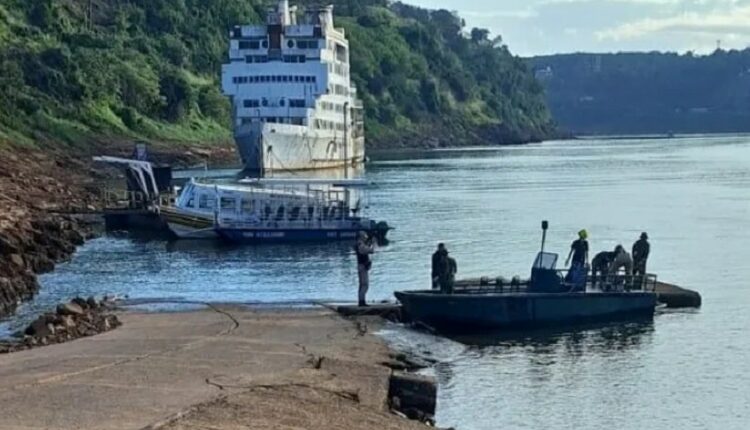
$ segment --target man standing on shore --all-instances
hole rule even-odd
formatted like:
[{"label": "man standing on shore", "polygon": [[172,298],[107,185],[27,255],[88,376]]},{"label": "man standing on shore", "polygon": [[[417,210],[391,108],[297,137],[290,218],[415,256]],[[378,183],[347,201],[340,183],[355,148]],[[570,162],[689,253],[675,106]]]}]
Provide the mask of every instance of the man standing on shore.
[{"label": "man standing on shore", "polygon": [[366,295],[369,289],[369,272],[372,265],[371,256],[375,251],[375,246],[365,231],[359,232],[356,246],[359,286],[358,303],[360,307],[366,307]]}]

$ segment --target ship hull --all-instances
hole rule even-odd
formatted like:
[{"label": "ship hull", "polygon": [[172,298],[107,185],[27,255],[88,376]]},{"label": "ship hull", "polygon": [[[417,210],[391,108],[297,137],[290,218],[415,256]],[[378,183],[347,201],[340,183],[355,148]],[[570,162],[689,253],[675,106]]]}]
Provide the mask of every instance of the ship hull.
[{"label": "ship hull", "polygon": [[636,318],[653,318],[656,303],[656,294],[647,292],[609,293],[566,293],[560,294],[546,293],[488,294],[441,294],[435,291],[412,291],[394,293],[411,319],[445,332],[470,332],[485,329],[496,329],[551,326],[589,322],[597,322]]},{"label": "ship hull", "polygon": [[283,124],[252,124],[235,130],[235,140],[246,172],[260,176],[273,172],[318,170],[340,168],[361,164],[365,161],[364,138],[348,138],[345,148],[344,137],[310,130],[308,127]]}]

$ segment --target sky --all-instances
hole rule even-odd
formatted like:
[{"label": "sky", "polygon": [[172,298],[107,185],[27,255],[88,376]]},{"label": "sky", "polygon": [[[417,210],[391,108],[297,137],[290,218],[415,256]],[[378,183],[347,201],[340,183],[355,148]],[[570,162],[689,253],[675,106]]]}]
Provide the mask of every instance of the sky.
[{"label": "sky", "polygon": [[558,53],[581,52],[658,51],[710,53],[719,45],[725,49],[743,49],[750,46],[750,0],[405,0],[405,2],[428,8],[456,11],[466,20],[468,27],[480,27],[490,29],[494,35],[500,35],[513,53],[524,56]]}]

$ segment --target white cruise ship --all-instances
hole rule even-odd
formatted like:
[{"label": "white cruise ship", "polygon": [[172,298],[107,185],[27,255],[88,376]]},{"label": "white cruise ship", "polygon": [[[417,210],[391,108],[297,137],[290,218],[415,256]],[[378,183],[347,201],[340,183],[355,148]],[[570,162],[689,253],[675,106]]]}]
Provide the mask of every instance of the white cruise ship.
[{"label": "white cruise ship", "polygon": [[250,175],[265,176],[272,172],[338,168],[363,162],[365,157],[362,105],[350,80],[349,45],[343,29],[333,27],[333,6],[307,11],[298,18],[298,11],[285,0],[279,2],[277,8],[269,11],[266,25],[238,26],[232,30],[229,57],[231,61],[223,66],[222,77],[223,92],[232,99],[235,139],[246,170]]}]

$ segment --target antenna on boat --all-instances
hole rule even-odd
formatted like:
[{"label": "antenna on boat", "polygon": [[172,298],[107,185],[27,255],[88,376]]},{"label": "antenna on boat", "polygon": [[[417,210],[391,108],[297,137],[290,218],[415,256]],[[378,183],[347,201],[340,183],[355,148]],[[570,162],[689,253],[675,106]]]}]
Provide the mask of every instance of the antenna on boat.
[{"label": "antenna on boat", "polygon": [[[542,237],[541,250],[541,254],[544,254],[545,249],[546,237],[547,231],[549,227],[549,223],[547,220],[543,220],[541,225],[543,230]],[[539,263],[539,267],[541,267],[542,263],[542,258],[540,254]]]}]

